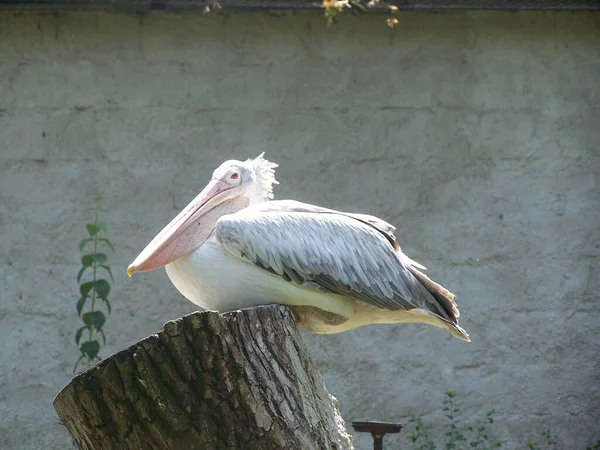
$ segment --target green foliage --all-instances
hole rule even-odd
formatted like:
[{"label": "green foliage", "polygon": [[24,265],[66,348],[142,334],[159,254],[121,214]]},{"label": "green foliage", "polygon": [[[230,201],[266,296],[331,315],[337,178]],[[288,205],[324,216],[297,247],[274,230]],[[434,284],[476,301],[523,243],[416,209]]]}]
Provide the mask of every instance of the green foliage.
[{"label": "green foliage", "polygon": [[545,443],[541,444],[534,442],[527,442],[527,449],[532,450],[558,450],[558,445],[556,440],[549,429],[541,431],[541,434],[544,438]]},{"label": "green foliage", "polygon": [[435,445],[434,441],[429,438],[428,428],[423,425],[422,416],[413,416],[409,422],[414,425],[414,429],[411,435],[411,440],[414,445],[415,443],[414,449],[419,450],[435,450]]},{"label": "green foliage", "polygon": [[[111,311],[111,306],[108,298],[111,288],[107,279],[101,278],[102,274],[107,275],[114,281],[111,269],[107,262],[107,255],[101,251],[103,246],[114,252],[112,244],[109,239],[101,234],[107,232],[107,223],[99,221],[99,213],[107,213],[100,206],[102,199],[101,193],[96,189],[93,193],[94,207],[87,210],[93,214],[94,222],[84,225],[89,236],[79,241],[79,250],[84,253],[81,257],[81,266],[77,275],[80,296],[76,304],[76,310],[84,325],[78,328],[75,334],[75,342],[79,347],[80,355],[73,369],[74,373],[82,360],[86,360],[88,369],[94,361],[100,359],[99,353],[101,345],[97,338],[101,336],[103,345],[107,342],[103,329],[106,322],[106,317],[105,313],[97,309],[98,300],[103,303],[109,315]],[[89,280],[81,282],[84,275],[88,276]],[[87,340],[81,342],[85,332]],[[85,306],[89,306],[88,310],[84,312]]]},{"label": "green foliage", "polygon": [[399,22],[396,16],[398,9],[398,7],[383,0],[322,0],[321,5],[325,11],[325,16],[328,26],[331,26],[336,23],[337,17],[342,11],[347,10],[357,13],[365,12],[367,9],[386,10],[388,15],[386,22],[389,28],[395,27]]},{"label": "green foliage", "polygon": [[459,410],[455,405],[453,400],[456,395],[454,391],[445,391],[445,397],[442,403],[445,416],[450,422],[446,425],[447,429],[445,435],[446,437],[445,450],[456,450],[458,442],[464,442],[466,439],[462,431],[459,427],[459,423],[456,414],[458,414]]},{"label": "green foliage", "polygon": [[594,447],[586,447],[586,450],[600,450],[600,439],[596,441],[596,443],[592,446]]},{"label": "green foliage", "polygon": [[[494,409],[487,412],[483,418],[471,424],[465,423],[460,419],[461,415],[461,411],[457,403],[456,394],[454,391],[446,391],[442,403],[442,409],[446,420],[444,425],[443,442],[443,448],[446,450],[488,450],[495,449],[500,447],[500,441],[491,439],[488,433],[489,426],[494,423],[494,416],[496,412]],[[437,442],[429,436],[433,435],[431,427],[423,423],[422,416],[416,416],[409,421],[414,426],[411,436],[411,441],[413,444],[413,450],[438,450]]]},{"label": "green foliage", "polygon": [[476,422],[475,426],[469,425],[468,424],[467,429],[471,434],[471,438],[469,441],[469,447],[477,449],[479,448],[484,449],[488,448],[491,449],[500,447],[500,441],[493,441],[489,445],[488,426],[494,424],[494,419],[493,417],[497,410],[493,409],[487,412],[484,418]]},{"label": "green foliage", "polygon": [[[457,450],[491,450],[501,447],[501,442],[491,438],[489,432],[491,427],[495,422],[494,417],[496,413],[495,409],[488,411],[483,418],[471,424],[462,424],[461,411],[457,403],[455,391],[449,391],[444,394],[442,409],[446,420],[443,426],[443,436],[439,436],[439,430],[436,435],[432,426],[424,423],[422,415],[413,416],[409,422],[413,429],[410,438],[413,446],[402,446],[402,448],[410,448],[414,450],[435,450],[439,448]],[[529,442],[523,447],[529,450],[556,450],[560,449],[556,438],[549,428],[540,433],[544,439],[542,443],[534,442]],[[586,450],[600,450],[600,439],[591,447],[587,447]],[[441,442],[442,446],[438,447]]]}]

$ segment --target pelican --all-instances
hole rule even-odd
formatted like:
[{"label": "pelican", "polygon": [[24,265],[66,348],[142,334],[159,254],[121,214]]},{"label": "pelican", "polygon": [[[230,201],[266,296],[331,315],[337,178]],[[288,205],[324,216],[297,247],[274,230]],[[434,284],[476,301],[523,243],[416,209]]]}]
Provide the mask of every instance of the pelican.
[{"label": "pelican", "polygon": [[440,327],[459,339],[470,341],[469,336],[458,324],[459,311],[452,293],[421,272],[427,269],[403,253],[394,235],[395,227],[374,216],[338,211],[290,200],[272,200],[276,164],[264,159],[264,153],[253,159],[227,161],[215,170],[209,183],[145,248],[127,269],[128,275],[164,267],[172,283],[188,300],[205,309],[225,312],[264,304],[281,304],[290,306],[300,325],[312,332],[321,334],[338,333],[370,324],[423,323]]}]

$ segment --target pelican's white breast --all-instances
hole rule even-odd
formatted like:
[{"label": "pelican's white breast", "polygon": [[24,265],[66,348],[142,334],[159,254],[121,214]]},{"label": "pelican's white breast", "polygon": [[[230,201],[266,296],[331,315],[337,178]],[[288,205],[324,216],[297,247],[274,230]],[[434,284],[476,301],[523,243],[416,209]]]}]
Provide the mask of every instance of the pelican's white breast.
[{"label": "pelican's white breast", "polygon": [[312,305],[347,315],[351,315],[352,308],[340,301],[341,296],[322,293],[287,282],[280,277],[232,255],[219,244],[213,236],[196,251],[167,265],[166,271],[172,283],[188,300],[206,309],[224,312],[249,307],[274,303],[292,305]]}]

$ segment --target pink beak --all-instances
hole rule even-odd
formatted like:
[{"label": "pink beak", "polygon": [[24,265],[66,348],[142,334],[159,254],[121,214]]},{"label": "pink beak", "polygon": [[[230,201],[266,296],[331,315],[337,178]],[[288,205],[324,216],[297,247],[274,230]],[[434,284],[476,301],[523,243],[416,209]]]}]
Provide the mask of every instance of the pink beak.
[{"label": "pink beak", "polygon": [[233,187],[223,180],[212,180],[197,197],[192,200],[145,248],[127,269],[128,277],[134,273],[154,270],[164,266],[198,249],[209,237],[213,231],[219,217],[241,210],[248,205],[248,199],[238,194]]}]

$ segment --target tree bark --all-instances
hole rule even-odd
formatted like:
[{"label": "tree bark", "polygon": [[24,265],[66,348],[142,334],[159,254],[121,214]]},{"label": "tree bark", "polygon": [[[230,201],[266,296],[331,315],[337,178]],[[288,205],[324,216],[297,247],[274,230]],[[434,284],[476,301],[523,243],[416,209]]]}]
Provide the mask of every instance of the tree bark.
[{"label": "tree bark", "polygon": [[105,359],[90,369],[74,378],[55,398],[54,407],[80,449],[228,449],[269,450],[352,449],[351,437],[347,433],[336,399],[328,393],[316,365],[311,359],[289,308],[272,305],[228,313],[200,312],[166,323],[162,332],[145,339],[127,349]]}]

